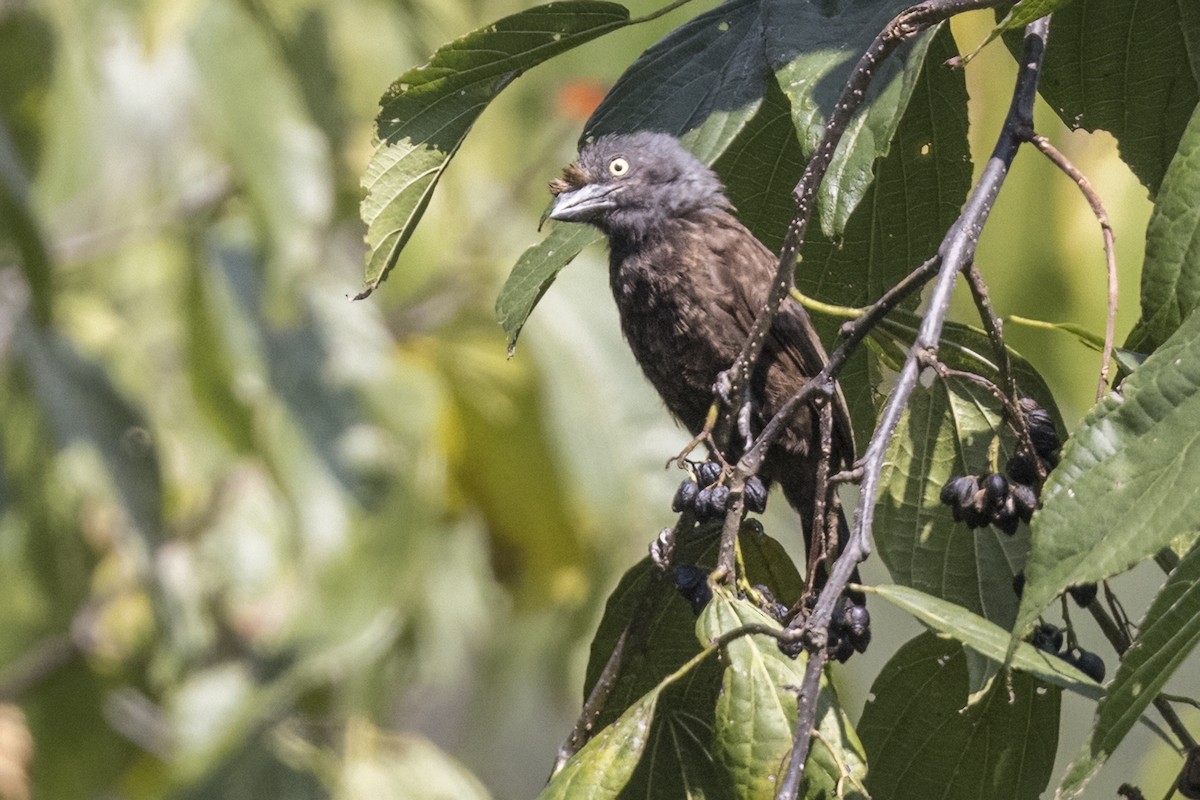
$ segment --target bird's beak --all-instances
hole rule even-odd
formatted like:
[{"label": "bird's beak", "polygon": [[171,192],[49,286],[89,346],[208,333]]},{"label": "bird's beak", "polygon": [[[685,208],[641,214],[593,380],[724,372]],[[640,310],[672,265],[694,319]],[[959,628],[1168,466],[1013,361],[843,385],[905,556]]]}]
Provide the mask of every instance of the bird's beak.
[{"label": "bird's beak", "polygon": [[616,208],[615,195],[616,186],[612,184],[603,184],[589,183],[580,188],[559,193],[548,215],[549,219],[564,221],[584,222],[593,220],[604,212]]}]

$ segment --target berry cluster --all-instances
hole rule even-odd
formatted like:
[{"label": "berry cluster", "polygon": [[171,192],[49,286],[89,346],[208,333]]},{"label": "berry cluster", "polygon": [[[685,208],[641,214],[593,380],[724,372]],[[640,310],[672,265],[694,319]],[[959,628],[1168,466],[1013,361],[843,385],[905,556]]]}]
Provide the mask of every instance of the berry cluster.
[{"label": "berry cluster", "polygon": [[848,594],[843,594],[839,599],[834,611],[829,630],[829,639],[827,647],[830,657],[844,664],[855,652],[864,653],[871,640],[870,615],[861,599],[856,600]]},{"label": "berry cluster", "polygon": [[[856,652],[865,652],[871,640],[870,615],[865,605],[865,599],[859,591],[847,590],[838,600],[831,617],[826,648],[829,657],[843,664]],[[779,648],[785,654],[794,659],[804,649],[801,641],[789,642],[780,641]],[[806,606],[810,612],[817,599],[814,595],[807,602]],[[793,627],[801,623],[803,615],[792,622]]]},{"label": "berry cluster", "polygon": [[971,529],[993,525],[1010,536],[1015,533],[1020,522],[1029,522],[1037,504],[1037,497],[1029,486],[1007,480],[1004,476],[998,473],[980,475],[954,476],[944,486],[940,495],[941,503],[951,507],[953,517],[956,522],[963,522]]},{"label": "berry cluster", "polygon": [[1064,633],[1062,629],[1048,623],[1040,626],[1033,632],[1030,641],[1037,648],[1053,655],[1071,664],[1098,683],[1103,682],[1106,672],[1105,664],[1097,654],[1075,647],[1063,651]]},{"label": "berry cluster", "polygon": [[[671,506],[676,513],[691,509],[699,521],[705,521],[723,516],[728,505],[730,490],[720,482],[723,467],[715,461],[708,461],[695,466],[694,477],[681,482]],[[760,513],[765,510],[769,487],[758,476],[751,476],[746,480],[743,492],[745,506],[748,511]]]},{"label": "berry cluster", "polygon": [[941,490],[940,501],[950,507],[955,522],[963,522],[972,529],[993,525],[1008,535],[1014,534],[1020,522],[1028,523],[1039,501],[1034,487],[1040,486],[1038,461],[1043,471],[1051,470],[1058,462],[1060,442],[1050,414],[1029,397],[1020,401],[1021,411],[1029,431],[1034,452],[1021,451],[1010,458],[1005,467],[1008,477],[995,472],[978,475],[952,476]]}]

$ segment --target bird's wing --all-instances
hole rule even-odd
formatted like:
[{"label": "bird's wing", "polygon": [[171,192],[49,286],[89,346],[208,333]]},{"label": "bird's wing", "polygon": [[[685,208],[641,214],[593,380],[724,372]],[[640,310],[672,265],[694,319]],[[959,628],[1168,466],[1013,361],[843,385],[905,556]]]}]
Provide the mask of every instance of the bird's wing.
[{"label": "bird's wing", "polygon": [[[719,257],[711,262],[732,264],[734,269],[715,269],[713,278],[725,291],[717,298],[721,309],[733,317],[742,331],[748,333],[765,300],[776,271],[778,258],[731,214],[714,215],[714,225],[706,233],[707,240],[712,243]],[[768,361],[775,359],[782,374],[807,377],[817,374],[827,363],[828,357],[806,310],[793,298],[785,297],[764,346],[764,358]],[[847,403],[839,385],[834,390],[834,454],[848,465],[854,460],[854,437]],[[768,399],[770,405],[777,407],[801,386],[794,380],[772,380],[769,376],[767,391],[779,395]]]}]

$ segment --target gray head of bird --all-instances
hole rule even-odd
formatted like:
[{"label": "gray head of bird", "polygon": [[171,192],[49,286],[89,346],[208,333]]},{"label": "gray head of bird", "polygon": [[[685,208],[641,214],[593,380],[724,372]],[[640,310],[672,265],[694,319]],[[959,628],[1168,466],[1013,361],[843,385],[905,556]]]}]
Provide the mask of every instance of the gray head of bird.
[{"label": "gray head of bird", "polygon": [[556,197],[547,217],[556,220],[592,223],[607,234],[639,238],[654,232],[667,222],[702,211],[732,208],[715,173],[684,148],[676,138],[667,133],[645,131],[640,133],[603,135],[584,147],[576,161],[565,169],[563,176],[550,184],[550,191]]}]

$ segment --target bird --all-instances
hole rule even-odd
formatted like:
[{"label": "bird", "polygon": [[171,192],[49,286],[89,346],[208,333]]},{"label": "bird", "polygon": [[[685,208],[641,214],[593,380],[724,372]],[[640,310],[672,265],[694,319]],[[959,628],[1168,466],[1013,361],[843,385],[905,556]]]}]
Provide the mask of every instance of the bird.
[{"label": "bird", "polygon": [[[642,131],[627,134],[606,134],[593,139],[550,185],[553,202],[547,216],[551,220],[590,223],[606,236],[609,248],[609,276],[623,334],[638,364],[669,410],[694,436],[703,430],[719,376],[733,365],[768,297],[779,259],[740,221],[719,177],[668,132]],[[749,383],[749,434],[756,435],[784,403],[827,364],[827,354],[805,309],[790,296],[783,299]],[[811,549],[815,475],[820,454],[817,409],[812,403],[798,410],[765,455],[759,474],[765,483],[779,482],[786,500],[801,516],[806,546]],[[852,463],[854,448],[850,414],[840,388],[833,393],[833,468]],[[745,443],[735,434],[722,455],[730,463],[740,457]],[[840,539],[849,535],[842,516]]]}]

